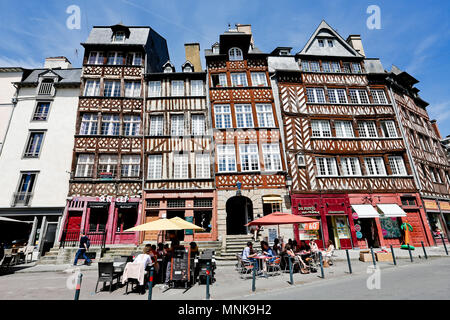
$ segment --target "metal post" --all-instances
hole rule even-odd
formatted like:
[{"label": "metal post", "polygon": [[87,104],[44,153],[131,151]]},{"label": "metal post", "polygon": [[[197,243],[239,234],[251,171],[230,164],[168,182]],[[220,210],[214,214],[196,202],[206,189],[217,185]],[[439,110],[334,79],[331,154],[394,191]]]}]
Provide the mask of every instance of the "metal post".
[{"label": "metal post", "polygon": [[376,267],[376,262],[375,257],[372,246],[371,249],[370,247],[373,263],[374,267]]},{"label": "metal post", "polygon": [[292,258],[293,257],[289,256],[289,263],[290,279],[290,284],[292,285],[294,284],[293,275],[293,271]]},{"label": "metal post", "polygon": [[449,256],[448,252],[444,239],[442,234],[441,232],[440,236],[443,243],[444,248],[447,256],[448,254]]},{"label": "metal post", "polygon": [[81,287],[82,278],[82,274],[81,271],[78,275],[77,279],[77,283],[76,288],[74,300],[79,300],[79,298]]},{"label": "metal post", "polygon": [[206,273],[206,300],[210,300],[210,287],[209,289],[210,283],[210,264],[211,263],[207,262]]},{"label": "metal post", "polygon": [[425,258],[426,259],[428,259],[425,247],[423,241],[421,241],[421,243],[423,250]]},{"label": "metal post", "polygon": [[409,243],[406,245],[408,246],[408,250],[411,262],[413,262],[413,259],[410,247]]},{"label": "metal post", "polygon": [[348,249],[346,249],[346,253],[349,270],[349,273],[352,274],[352,270],[351,263],[349,255]]},{"label": "metal post", "polygon": [[321,272],[321,278],[324,279],[324,274],[323,265],[322,252],[319,252],[319,257]]},{"label": "metal post", "polygon": [[154,268],[152,265],[150,268],[150,272],[148,286],[148,300],[152,300],[152,296],[153,280],[154,272]]},{"label": "metal post", "polygon": [[397,265],[396,262],[395,254],[393,248],[391,244],[390,246],[391,252],[393,259],[394,266],[395,265]]},{"label": "metal post", "polygon": [[252,290],[254,293],[256,289],[255,284],[256,286],[256,273],[257,265],[257,261],[254,261],[253,263],[253,267],[252,284]]}]

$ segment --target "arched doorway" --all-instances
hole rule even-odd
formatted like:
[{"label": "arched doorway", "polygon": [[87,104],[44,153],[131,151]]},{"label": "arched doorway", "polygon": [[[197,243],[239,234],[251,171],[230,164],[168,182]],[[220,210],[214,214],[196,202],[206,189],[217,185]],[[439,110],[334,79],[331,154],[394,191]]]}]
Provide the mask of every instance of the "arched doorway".
[{"label": "arched doorway", "polygon": [[227,220],[227,235],[233,235],[248,234],[248,228],[244,225],[253,220],[253,206],[252,202],[249,198],[242,196],[234,196],[228,200],[226,204]]}]

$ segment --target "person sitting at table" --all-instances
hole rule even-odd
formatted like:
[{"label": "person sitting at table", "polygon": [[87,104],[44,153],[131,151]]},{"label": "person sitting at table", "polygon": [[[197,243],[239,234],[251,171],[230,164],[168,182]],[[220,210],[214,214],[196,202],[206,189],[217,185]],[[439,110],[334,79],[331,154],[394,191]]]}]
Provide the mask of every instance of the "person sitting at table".
[{"label": "person sitting at table", "polygon": [[282,246],[280,244],[280,240],[277,238],[274,239],[274,244],[272,248],[273,253],[278,256],[278,254],[279,256],[282,250]]},{"label": "person sitting at table", "polygon": [[263,260],[263,271],[266,272],[267,272],[267,262],[272,262],[276,259],[273,251],[270,247],[267,242],[263,241],[261,242],[262,254],[270,258]]},{"label": "person sitting at table", "polygon": [[292,249],[294,253],[296,253],[300,251],[299,249],[300,249],[296,240],[293,240],[291,246],[291,251]]},{"label": "person sitting at table", "polygon": [[243,249],[242,256],[242,260],[245,261],[249,262],[253,262],[256,260],[254,259],[257,255],[257,254],[253,249],[253,245],[251,241],[247,242],[247,246]]},{"label": "person sitting at table", "polygon": [[199,249],[196,243],[196,242],[192,241],[194,242],[190,242],[191,258],[192,256],[192,258],[197,256],[198,254],[199,256]]},{"label": "person sitting at table", "polygon": [[330,259],[333,253],[335,248],[332,240],[328,240],[327,245],[327,250],[322,253],[322,254],[324,261],[327,261],[330,265]]},{"label": "person sitting at table", "polygon": [[145,264],[145,268],[146,268],[153,265],[152,254],[150,245],[146,245],[143,249],[143,253],[142,253],[135,257],[133,263],[141,263]]},{"label": "person sitting at table", "polygon": [[296,255],[289,244],[287,244],[285,248],[287,253],[288,257],[294,258],[296,261],[300,263],[302,267],[300,269],[302,273],[306,273],[307,267],[305,263],[300,256]]}]

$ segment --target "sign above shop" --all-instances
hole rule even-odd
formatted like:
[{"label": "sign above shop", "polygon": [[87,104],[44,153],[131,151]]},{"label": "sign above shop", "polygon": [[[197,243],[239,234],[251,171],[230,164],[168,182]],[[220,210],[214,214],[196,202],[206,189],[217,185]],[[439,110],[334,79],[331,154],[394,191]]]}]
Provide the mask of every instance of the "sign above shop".
[{"label": "sign above shop", "polygon": [[304,226],[304,230],[308,230],[306,231],[313,230],[319,230],[320,228],[320,222],[314,222],[310,223],[305,223]]},{"label": "sign above shop", "polygon": [[427,209],[425,210],[432,210],[439,211],[439,209],[435,200],[423,200],[425,208]]},{"label": "sign above shop", "polygon": [[450,212],[450,204],[449,202],[445,202],[441,201],[440,200],[439,205],[441,209],[441,211],[445,211]]},{"label": "sign above shop", "polygon": [[128,202],[129,198],[128,196],[122,196],[114,198],[113,196],[103,195],[104,196],[97,197],[97,201],[102,202],[113,202],[111,201],[115,200],[115,202]]},{"label": "sign above shop", "polygon": [[319,210],[318,212],[314,206],[310,207],[303,207],[299,206],[298,209],[299,213],[302,214],[313,214],[318,215],[320,214]]}]

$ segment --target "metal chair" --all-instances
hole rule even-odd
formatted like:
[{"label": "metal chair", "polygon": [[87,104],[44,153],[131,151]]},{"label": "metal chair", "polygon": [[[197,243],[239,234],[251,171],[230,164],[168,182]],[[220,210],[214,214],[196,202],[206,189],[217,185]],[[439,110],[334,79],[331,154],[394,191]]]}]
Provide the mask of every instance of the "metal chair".
[{"label": "metal chair", "polygon": [[24,252],[25,258],[25,263],[29,262],[28,261],[28,256],[32,256],[30,258],[30,263],[32,260],[32,258],[35,247],[33,246],[27,246]]},{"label": "metal chair", "polygon": [[105,287],[105,283],[109,281],[110,285],[109,292],[111,293],[112,289],[113,281],[116,277],[117,280],[116,285],[118,282],[119,274],[115,273],[114,270],[113,262],[99,262],[98,265],[98,278],[95,290],[95,293],[97,293],[98,284],[99,282],[103,282],[103,290]]},{"label": "metal chair", "polygon": [[275,257],[275,260],[272,262],[268,262],[267,267],[268,274],[270,272],[278,273],[276,274],[281,274],[281,257]]},{"label": "metal chair", "polygon": [[237,255],[238,263],[239,266],[238,271],[240,273],[240,277],[243,279],[245,275],[247,275],[253,271],[254,265],[249,261],[241,259],[243,258],[239,255]]}]

